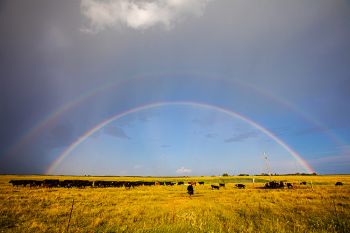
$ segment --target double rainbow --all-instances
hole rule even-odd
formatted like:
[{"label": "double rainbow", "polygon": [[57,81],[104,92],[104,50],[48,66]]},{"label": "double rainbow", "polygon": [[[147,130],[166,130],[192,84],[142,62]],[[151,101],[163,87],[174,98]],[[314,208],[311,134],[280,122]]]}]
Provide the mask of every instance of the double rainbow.
[{"label": "double rainbow", "polygon": [[196,102],[186,101],[176,101],[172,102],[161,102],[153,103],[133,108],[113,116],[104,120],[98,124],[94,127],[87,131],[61,153],[58,157],[49,167],[46,172],[46,174],[51,174],[55,173],[55,169],[61,164],[63,160],[69,156],[73,150],[74,150],[82,143],[93,134],[109,124],[117,120],[130,114],[145,110],[167,106],[176,106],[180,105],[193,107],[196,108],[202,108],[214,110],[225,114],[229,116],[240,120],[248,124],[257,129],[261,132],[266,135],[286,150],[304,169],[308,173],[313,173],[314,169],[304,160],[300,154],[299,154],[279,138],[274,134],[270,131],[249,118],[238,113],[219,106]]}]

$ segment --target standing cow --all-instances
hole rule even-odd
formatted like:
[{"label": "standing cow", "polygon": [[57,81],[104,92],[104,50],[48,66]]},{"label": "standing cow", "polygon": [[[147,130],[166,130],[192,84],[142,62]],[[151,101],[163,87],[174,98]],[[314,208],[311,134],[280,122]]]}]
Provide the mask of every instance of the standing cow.
[{"label": "standing cow", "polygon": [[246,187],[245,186],[244,184],[236,184],[235,186],[240,189],[244,188],[243,189]]},{"label": "standing cow", "polygon": [[194,194],[194,190],[192,184],[190,184],[189,186],[188,184],[187,191],[191,198],[191,194],[192,196]]}]

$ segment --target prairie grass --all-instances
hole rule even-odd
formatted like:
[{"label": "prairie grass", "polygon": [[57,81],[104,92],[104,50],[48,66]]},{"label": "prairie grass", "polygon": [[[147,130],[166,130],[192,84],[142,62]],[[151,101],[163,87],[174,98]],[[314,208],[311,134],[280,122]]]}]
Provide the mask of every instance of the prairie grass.
[{"label": "prairie grass", "polygon": [[[305,186],[297,185],[292,189],[283,189],[267,190],[261,188],[268,177],[254,177],[256,183],[252,183],[252,177],[189,177],[183,178],[137,177],[48,177],[61,179],[117,180],[170,181],[206,181],[204,186],[195,185],[195,195],[190,198],[186,192],[186,186],[143,186],[132,189],[118,188],[49,188],[13,187],[7,182],[12,179],[44,179],[49,178],[42,176],[14,176],[2,175],[0,179],[0,232],[67,232],[67,228],[73,199],[74,204],[68,232],[350,232],[350,176],[346,175],[330,176],[275,176],[273,180],[281,180],[298,184],[301,180],[309,183]],[[226,187],[219,190],[211,190],[210,183],[226,182]],[[246,189],[238,189],[234,187],[234,183],[243,183],[247,185]],[[344,186],[335,186],[335,181],[342,181]]]}]

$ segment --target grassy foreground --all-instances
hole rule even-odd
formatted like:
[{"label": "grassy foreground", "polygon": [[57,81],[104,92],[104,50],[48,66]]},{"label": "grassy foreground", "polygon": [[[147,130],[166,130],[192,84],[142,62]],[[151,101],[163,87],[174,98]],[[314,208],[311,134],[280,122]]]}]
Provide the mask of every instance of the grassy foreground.
[{"label": "grassy foreground", "polygon": [[[252,177],[197,177],[187,178],[99,177],[48,177],[62,179],[116,180],[179,181],[206,181],[204,186],[195,186],[195,195],[190,199],[186,192],[186,186],[165,186],[137,187],[133,189],[117,188],[87,188],[83,189],[75,188],[34,188],[24,187],[14,188],[7,182],[12,179],[44,179],[49,178],[44,176],[14,176],[2,175],[0,179],[0,232],[66,232],[73,200],[74,204],[68,231],[73,232],[350,232],[350,175],[326,176],[275,176],[273,180],[280,180],[296,183],[307,181],[309,185],[303,186],[299,185],[291,189],[266,190],[260,188],[269,177],[255,177],[255,184],[252,183]],[[226,187],[219,190],[211,190],[210,184],[225,181]],[[234,187],[234,183],[243,183],[247,185],[246,189],[238,189]],[[335,181],[343,181],[343,186],[335,186]]]}]

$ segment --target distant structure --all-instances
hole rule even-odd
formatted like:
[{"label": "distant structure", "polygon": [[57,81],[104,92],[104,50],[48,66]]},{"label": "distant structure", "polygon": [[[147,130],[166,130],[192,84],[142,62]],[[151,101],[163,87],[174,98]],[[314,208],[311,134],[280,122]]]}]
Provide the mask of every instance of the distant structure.
[{"label": "distant structure", "polygon": [[270,182],[272,179],[271,174],[271,170],[268,159],[268,156],[266,152],[264,152],[263,155],[265,161],[265,165],[269,176],[270,178]]}]

